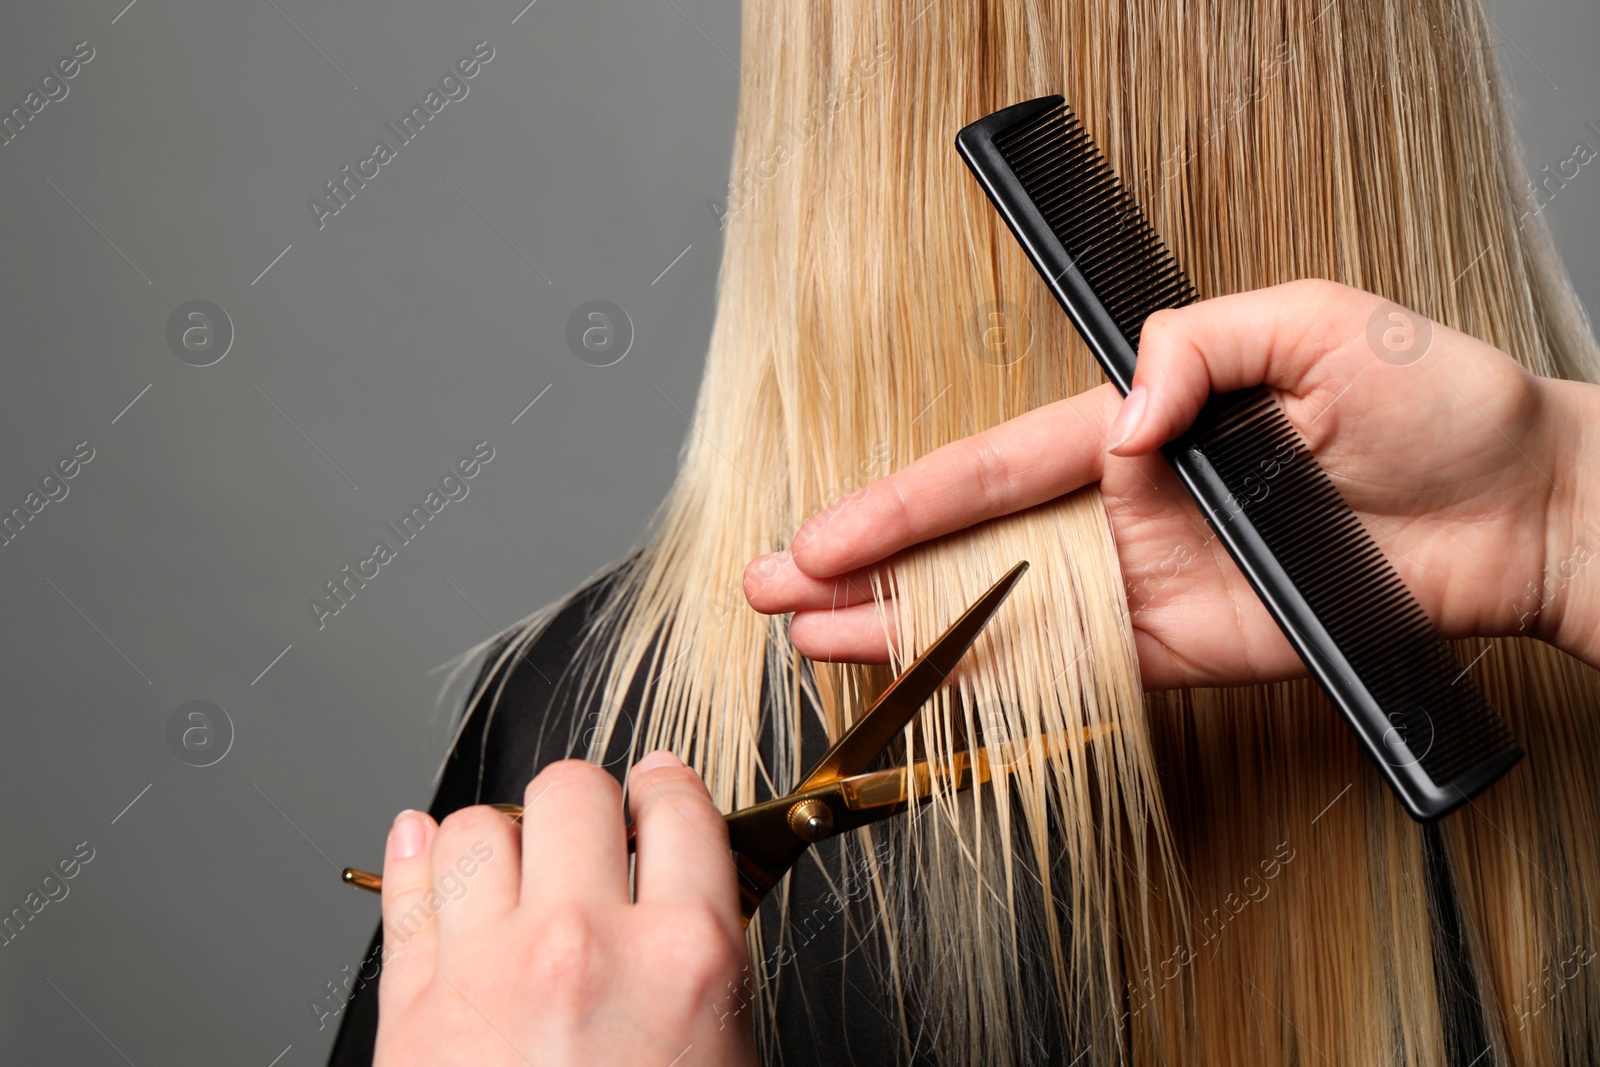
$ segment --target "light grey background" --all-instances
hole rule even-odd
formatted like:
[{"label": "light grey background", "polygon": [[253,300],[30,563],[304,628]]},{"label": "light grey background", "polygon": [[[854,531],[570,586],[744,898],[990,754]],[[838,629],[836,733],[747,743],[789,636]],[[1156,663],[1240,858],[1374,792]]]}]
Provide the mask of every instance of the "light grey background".
[{"label": "light grey background", "polygon": [[[448,731],[431,668],[570,588],[629,547],[668,486],[693,402],[710,327],[721,234],[709,205],[725,189],[738,91],[738,5],[732,0],[357,3],[100,0],[8,9],[0,36],[0,108],[10,110],[75,42],[89,40],[96,56],[0,155],[0,311],[6,354],[0,402],[0,511],[18,505],[54,463],[86,439],[96,456],[0,555],[6,738],[0,762],[0,914],[19,906],[56,861],[87,840],[96,856],[0,955],[0,1055],[6,1062],[320,1064],[333,1037],[306,1005],[365,948],[377,902],[338,883],[339,865],[379,865],[386,825],[401,806],[426,806]],[[1599,11],[1591,4],[1505,1],[1494,9],[1533,167],[1568,159],[1578,139],[1600,148]],[[306,603],[377,540],[481,439],[496,456],[413,542],[320,631]],[[320,231],[306,201],[356,161],[480,39],[495,58]],[[1588,166],[1555,197],[1547,213],[1589,308],[1600,307],[1600,170]],[[570,312],[594,298],[623,306],[637,334],[626,359],[603,369],[577,360],[565,344]],[[223,307],[237,332],[226,358],[203,369],[178,360],[164,336],[173,309],[198,298]],[[174,708],[196,698],[222,706],[237,732],[227,756],[203,769],[179,761],[165,735]]]}]

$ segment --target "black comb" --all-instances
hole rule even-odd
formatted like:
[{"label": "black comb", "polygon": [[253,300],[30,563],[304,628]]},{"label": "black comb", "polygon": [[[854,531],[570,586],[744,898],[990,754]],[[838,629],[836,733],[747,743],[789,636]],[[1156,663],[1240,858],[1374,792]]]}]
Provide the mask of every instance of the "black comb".
[{"label": "black comb", "polygon": [[[1161,450],[1307,667],[1345,716],[1408,812],[1418,820],[1434,820],[1475,796],[1522,758],[1523,750],[1320,466],[1269,390],[1259,387],[1211,396],[1188,433]],[[958,150],[1115,386],[1125,395],[1131,386],[1140,331],[1150,313],[1194,302],[1195,288],[1060,95],[1052,95],[1008,107],[963,128],[956,139]]]}]

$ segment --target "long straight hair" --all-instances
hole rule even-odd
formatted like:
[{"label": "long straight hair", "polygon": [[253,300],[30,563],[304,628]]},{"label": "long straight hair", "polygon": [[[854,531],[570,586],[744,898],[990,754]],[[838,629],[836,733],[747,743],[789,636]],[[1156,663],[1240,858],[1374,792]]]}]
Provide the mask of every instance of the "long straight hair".
[{"label": "long straight hair", "polygon": [[[572,684],[598,708],[571,746],[596,759],[620,736],[637,752],[669,746],[700,771],[725,810],[796,780],[801,716],[815,714],[835,738],[891,676],[889,669],[807,662],[791,648],[784,625],[744,606],[740,577],[752,556],[786,547],[800,525],[861,485],[944,444],[1098,383],[1097,367],[959,162],[951,140],[964,123],[1024,98],[1064,93],[1206,297],[1317,276],[1370,290],[1507,350],[1534,373],[1595,380],[1595,345],[1542,225],[1506,123],[1488,23],[1476,0],[868,0],[748,1],[743,9],[742,84],[715,329],[680,473],[634,557],[614,573]],[[909,1055],[919,1042],[950,1064],[1036,1062],[1050,1046],[1095,1063],[1419,1064],[1595,1062],[1600,990],[1593,967],[1600,867],[1600,674],[1535,641],[1513,638],[1460,642],[1458,651],[1529,750],[1522,766],[1432,833],[1405,817],[1331,706],[1310,682],[1143,695],[1116,549],[1098,491],[1093,487],[914,550],[893,561],[875,599],[899,631],[898,667],[1019,558],[1033,567],[945,691],[922,712],[897,759],[1042,734],[1065,740],[1052,760],[1020,760],[996,781],[959,795],[939,787],[921,812],[848,837],[846,856],[894,858],[852,865],[871,891],[852,891]],[[478,700],[553,617],[559,604],[524,619],[472,698]],[[1013,332],[997,356],[995,325]]]}]

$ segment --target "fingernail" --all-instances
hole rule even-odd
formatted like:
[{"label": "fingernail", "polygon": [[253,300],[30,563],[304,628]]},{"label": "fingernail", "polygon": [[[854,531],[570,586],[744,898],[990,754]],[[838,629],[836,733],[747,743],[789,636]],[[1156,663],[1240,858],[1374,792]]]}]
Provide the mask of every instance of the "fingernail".
[{"label": "fingernail", "polygon": [[397,817],[392,828],[392,840],[394,852],[397,858],[405,859],[416,855],[421,851],[424,834],[424,822],[420,813],[411,809],[403,810]]},{"label": "fingernail", "polygon": [[659,750],[650,753],[641,759],[634,769],[636,773],[643,773],[665,767],[680,767],[684,765],[674,753],[664,750]]},{"label": "fingernail", "polygon": [[1108,437],[1111,443],[1107,447],[1108,452],[1115,452],[1132,437],[1137,430],[1145,410],[1147,399],[1147,391],[1143,385],[1135,385],[1126,396],[1112,424]]},{"label": "fingernail", "polygon": [[743,575],[743,588],[747,595],[761,588],[775,575],[788,553],[769,553],[755,558],[747,566]]}]

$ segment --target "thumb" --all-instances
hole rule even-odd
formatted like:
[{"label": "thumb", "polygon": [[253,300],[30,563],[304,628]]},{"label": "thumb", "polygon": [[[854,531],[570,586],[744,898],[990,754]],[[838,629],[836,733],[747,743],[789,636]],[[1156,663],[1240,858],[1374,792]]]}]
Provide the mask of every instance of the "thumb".
[{"label": "thumb", "polygon": [[1107,434],[1109,452],[1127,457],[1149,453],[1189,428],[1209,395],[1263,384],[1296,395],[1305,395],[1330,378],[1348,378],[1376,358],[1360,341],[1371,313],[1385,302],[1380,297],[1330,281],[1307,279],[1155,312],[1142,326],[1133,384]]}]

